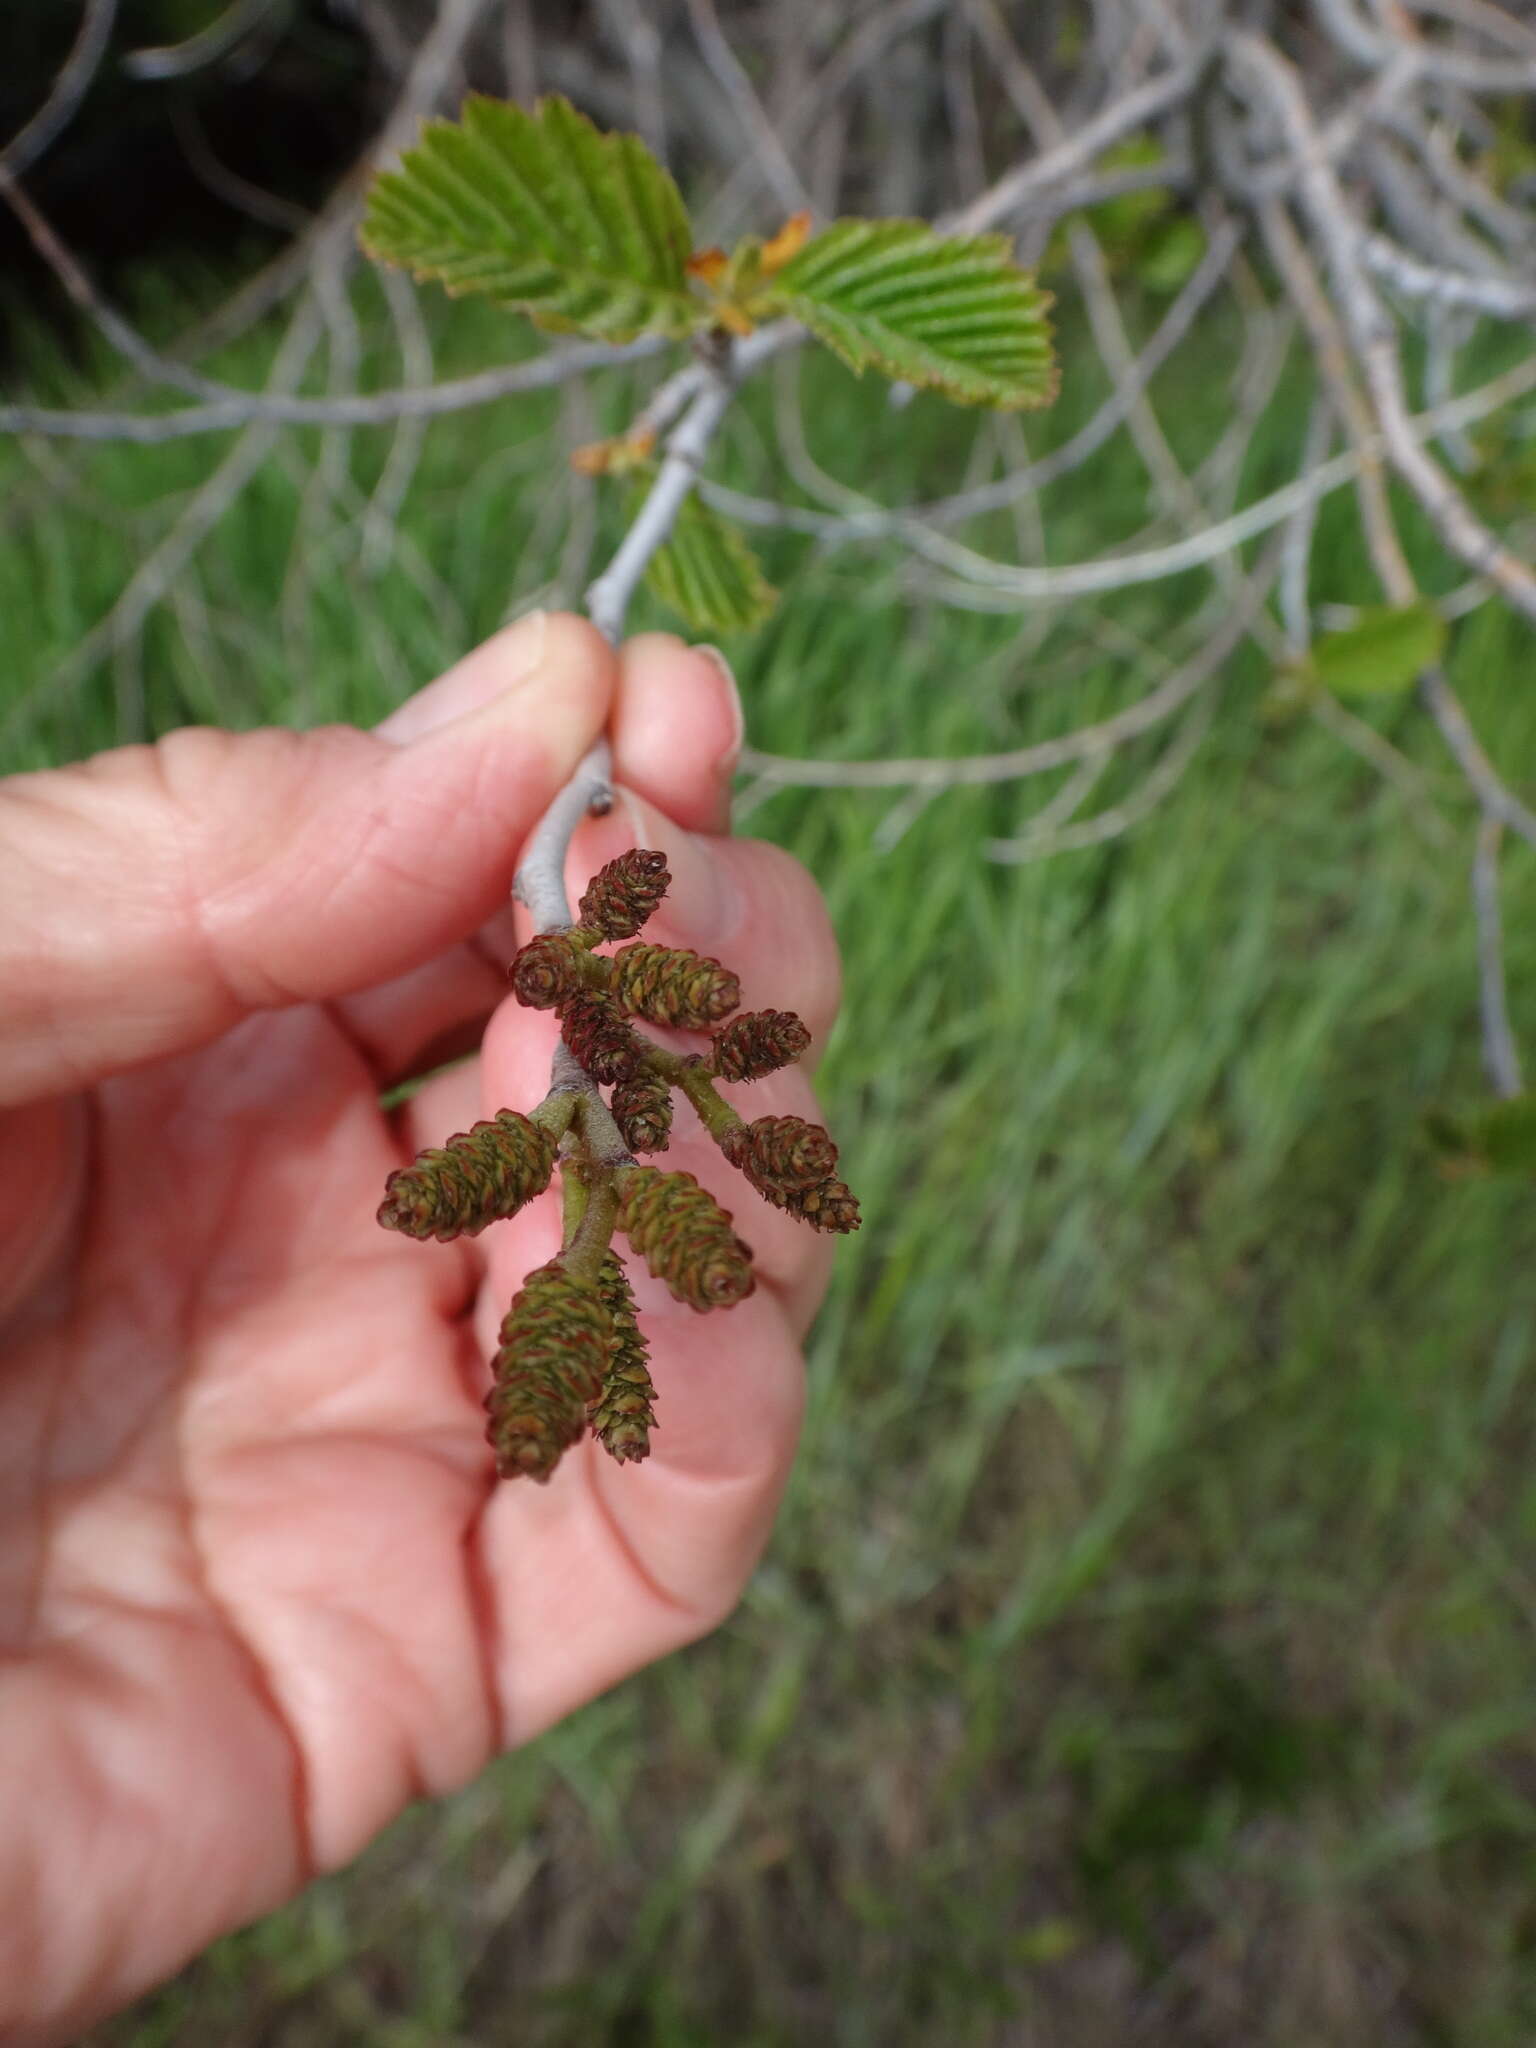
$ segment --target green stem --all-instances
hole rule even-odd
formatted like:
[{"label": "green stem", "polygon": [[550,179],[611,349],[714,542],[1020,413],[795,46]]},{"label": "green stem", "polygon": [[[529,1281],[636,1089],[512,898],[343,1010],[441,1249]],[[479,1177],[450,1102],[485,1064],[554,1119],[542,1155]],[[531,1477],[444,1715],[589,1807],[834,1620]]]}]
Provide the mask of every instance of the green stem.
[{"label": "green stem", "polygon": [[694,1108],[709,1134],[719,1145],[732,1130],[743,1126],[745,1119],[718,1094],[713,1078],[697,1058],[681,1055],[652,1044],[647,1047],[646,1067],[681,1091]]},{"label": "green stem", "polygon": [[[564,1175],[567,1188],[573,1181],[582,1187],[581,1213],[562,1255],[565,1268],[572,1278],[589,1287],[595,1287],[604,1260],[610,1248],[617,1217],[619,1200],[614,1168],[606,1165],[573,1161],[567,1162]],[[567,1197],[567,1218],[571,1215],[572,1198]]]},{"label": "green stem", "polygon": [[581,1098],[578,1090],[559,1088],[552,1088],[543,1100],[529,1114],[530,1120],[546,1132],[557,1143],[571,1127]]},{"label": "green stem", "polygon": [[574,1156],[570,1156],[561,1161],[561,1178],[563,1214],[562,1253],[568,1252],[573,1243],[587,1208],[588,1192]]}]

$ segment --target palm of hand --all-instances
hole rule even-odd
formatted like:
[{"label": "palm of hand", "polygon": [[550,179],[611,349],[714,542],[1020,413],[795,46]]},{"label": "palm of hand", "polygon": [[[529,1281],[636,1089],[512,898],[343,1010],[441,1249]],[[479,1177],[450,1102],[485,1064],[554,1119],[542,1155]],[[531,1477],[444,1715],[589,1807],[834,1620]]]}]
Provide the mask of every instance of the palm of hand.
[{"label": "palm of hand", "polygon": [[[623,1675],[711,1626],[731,1606],[768,1530],[799,1422],[798,1336],[824,1284],[826,1247],[788,1217],[752,1207],[762,1286],[730,1315],[729,1341],[637,1277],[663,1422],[651,1460],[620,1468],[590,1442],[570,1453],[549,1488],[494,1482],[479,1407],[497,1322],[520,1278],[558,1244],[555,1195],[475,1241],[423,1247],[379,1230],[374,1215],[389,1169],[502,1104],[536,1101],[547,1073],[554,1025],[507,1003],[490,1022],[481,1058],[430,1081],[395,1122],[380,1111],[381,1037],[429,1035],[412,1007],[462,1006],[466,973],[482,1006],[496,979],[464,947],[380,990],[248,1017],[210,1045],[104,1081],[85,1094],[5,1113],[10,1185],[0,1182],[0,1243],[23,1247],[0,1286],[7,1359],[0,1380],[0,1748],[18,1903],[0,1921],[0,2017],[20,2039],[58,2039],[355,1852],[413,1796],[444,1791]],[[733,845],[710,856],[737,868],[746,946],[798,1003],[824,1028],[835,989],[804,878],[766,848]],[[732,1201],[706,1139],[680,1131],[667,1164],[694,1170]],[[804,1079],[788,1073],[756,1091],[765,1109],[809,1109]],[[651,814],[646,836],[685,865],[687,835]],[[817,963],[784,987],[786,953]]]},{"label": "palm of hand", "polygon": [[[481,1433],[482,1343],[472,1311],[485,1261],[469,1246],[418,1248],[379,1231],[373,1210],[402,1148],[378,1109],[376,1076],[334,1017],[314,1007],[247,1021],[213,1048],[101,1086],[83,1132],[77,1105],[56,1105],[61,1134],[88,1147],[89,1163],[57,1221],[80,1248],[67,1295],[51,1301],[12,1353],[0,1400],[12,1509],[0,1534],[4,1648],[38,1703],[6,1768],[65,1788],[38,1817],[58,1886],[38,1886],[13,1934],[12,1985],[67,1949],[79,1916],[117,1918],[125,1956],[159,1960],[277,1903],[314,1871],[346,1860],[410,1798],[461,1784],[504,1742],[531,1734],[581,1697],[716,1621],[734,1589],[732,1559],[715,1559],[715,1584],[666,1585],[626,1522],[679,1468],[617,1469],[590,1443],[571,1458],[559,1492],[493,1486]],[[785,1382],[793,1338],[774,1300],[744,1304],[756,1386]],[[733,1450],[695,1413],[687,1433],[717,1467]],[[749,1465],[709,1475],[732,1490],[752,1481]],[[780,1456],[771,1417],[761,1460]],[[671,1317],[680,1340],[704,1335]]]}]

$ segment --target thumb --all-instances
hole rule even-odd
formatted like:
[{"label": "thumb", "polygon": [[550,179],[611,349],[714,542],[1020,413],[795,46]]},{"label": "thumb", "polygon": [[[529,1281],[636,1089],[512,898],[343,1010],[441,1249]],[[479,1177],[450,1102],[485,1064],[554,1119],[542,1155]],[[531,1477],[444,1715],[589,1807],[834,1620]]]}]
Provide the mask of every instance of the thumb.
[{"label": "thumb", "polygon": [[347,727],[231,733],[194,727],[69,768],[0,781],[0,869],[10,878],[0,908],[0,1104],[36,1099],[213,1039],[252,1010],[332,997],[408,970],[473,931],[504,900],[523,839],[608,720],[616,658],[596,630],[574,617],[534,615],[493,639],[371,735]]}]

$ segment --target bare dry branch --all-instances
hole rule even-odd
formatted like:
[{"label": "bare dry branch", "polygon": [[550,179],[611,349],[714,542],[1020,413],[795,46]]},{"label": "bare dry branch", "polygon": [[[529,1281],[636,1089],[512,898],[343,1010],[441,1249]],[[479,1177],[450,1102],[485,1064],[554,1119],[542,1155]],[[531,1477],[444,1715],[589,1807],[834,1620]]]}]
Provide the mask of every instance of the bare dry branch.
[{"label": "bare dry branch", "polygon": [[79,31],[44,103],[0,153],[0,162],[13,179],[29,169],[67,127],[96,76],[109,42],[116,15],[117,0],[85,0]]},{"label": "bare dry branch", "polygon": [[1472,890],[1478,934],[1479,990],[1484,1062],[1490,1087],[1500,1097],[1511,1098],[1524,1092],[1521,1065],[1510,1022],[1504,958],[1499,885],[1499,860],[1504,828],[1496,818],[1484,816],[1478,831],[1472,869]]}]

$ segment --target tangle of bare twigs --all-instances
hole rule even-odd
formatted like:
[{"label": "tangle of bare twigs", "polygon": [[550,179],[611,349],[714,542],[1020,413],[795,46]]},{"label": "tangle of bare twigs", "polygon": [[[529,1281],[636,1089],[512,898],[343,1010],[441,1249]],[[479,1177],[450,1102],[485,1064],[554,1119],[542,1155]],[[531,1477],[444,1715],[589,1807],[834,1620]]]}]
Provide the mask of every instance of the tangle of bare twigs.
[{"label": "tangle of bare twigs", "polygon": [[[741,520],[804,531],[822,552],[895,540],[912,552],[906,584],[923,601],[1021,613],[1021,632],[1131,584],[1204,571],[1214,600],[1128,708],[1052,741],[960,759],[798,760],[747,750],[748,803],[791,783],[902,791],[887,842],[934,791],[1071,771],[1042,809],[988,851],[999,860],[1038,859],[1129,831],[1169,793],[1203,737],[1228,658],[1250,636],[1273,658],[1304,654],[1320,623],[1312,597],[1317,505],[1327,493],[1350,490],[1385,601],[1403,606],[1421,595],[1399,534],[1390,478],[1418,504],[1446,559],[1469,574],[1445,615],[1488,601],[1536,623],[1536,575],[1517,540],[1493,530],[1466,492],[1470,425],[1514,411],[1536,388],[1536,177],[1498,171],[1500,133],[1536,133],[1536,32],[1512,5],[1371,5],[1349,0],[1091,0],[1044,10],[1018,0],[777,1],[746,12],[716,0],[609,0],[581,14],[509,0],[421,0],[420,9],[358,10],[398,88],[368,157],[276,260],[201,328],[205,347],[282,306],[288,323],[265,389],[247,392],[197,371],[198,343],[157,351],[102,297],[25,190],[41,153],[68,148],[70,122],[113,47],[114,6],[89,0],[56,86],[0,155],[0,194],[125,368],[121,399],[101,409],[0,406],[0,430],[25,437],[45,489],[70,485],[75,453],[41,454],[48,442],[156,441],[233,432],[85,639],[7,712],[12,732],[105,661],[131,653],[160,606],[195,619],[198,550],[276,449],[295,462],[294,426],[327,429],[305,460],[308,534],[291,574],[311,575],[318,520],[345,521],[363,574],[394,566],[425,587],[435,572],[412,557],[398,520],[434,417],[646,361],[656,346],[559,345],[535,360],[442,379],[410,286],[390,280],[388,306],[404,380],[396,389],[359,390],[347,290],[363,174],[469,84],[522,97],[539,88],[568,92],[608,125],[638,128],[702,189],[712,232],[788,211],[917,213],[958,228],[1002,227],[1037,257],[1058,231],[1109,393],[1084,427],[1051,453],[1032,455],[1018,426],[977,428],[978,466],[966,488],[926,505],[885,507],[816,463],[799,428],[797,379],[779,385],[783,453],[805,503],[779,504],[706,483],[708,496]],[[1485,749],[1438,664],[1419,678],[1419,694],[1471,804],[1469,871],[1477,928],[1486,1068],[1499,1093],[1519,1087],[1499,917],[1499,862],[1509,839],[1536,846],[1536,815]],[[1200,251],[1146,341],[1132,340],[1089,210],[1117,196],[1161,192],[1200,230]],[[1038,500],[1121,436],[1146,479],[1147,524],[1121,546],[1087,561],[1043,560]],[[736,383],[798,340],[782,325],[739,344],[729,366],[694,363],[657,385],[640,420],[663,439],[663,501],[687,494]],[[1214,309],[1226,308],[1244,337],[1211,449],[1189,469],[1159,419],[1159,380]],[[1297,346],[1311,357],[1315,398],[1292,475],[1255,493],[1245,479],[1247,449]],[[1453,803],[1345,706],[1327,699],[1316,715],[1395,783],[1434,834],[1467,828]],[[590,593],[601,624],[617,632],[648,534],[667,509],[656,499]],[[1082,819],[1107,762],[1132,740],[1158,746],[1139,788]],[[561,515],[552,513],[551,553],[568,597],[590,572],[591,522]],[[1490,323],[1519,344],[1512,368],[1469,389],[1461,367]],[[392,436],[382,476],[366,498],[351,484],[350,436],[382,429]],[[986,552],[979,522],[1007,507],[1017,513],[1021,559]],[[137,55],[160,66],[222,61],[212,45]],[[298,388],[323,348],[328,388]],[[1243,549],[1265,533],[1276,537],[1257,563]]]}]

